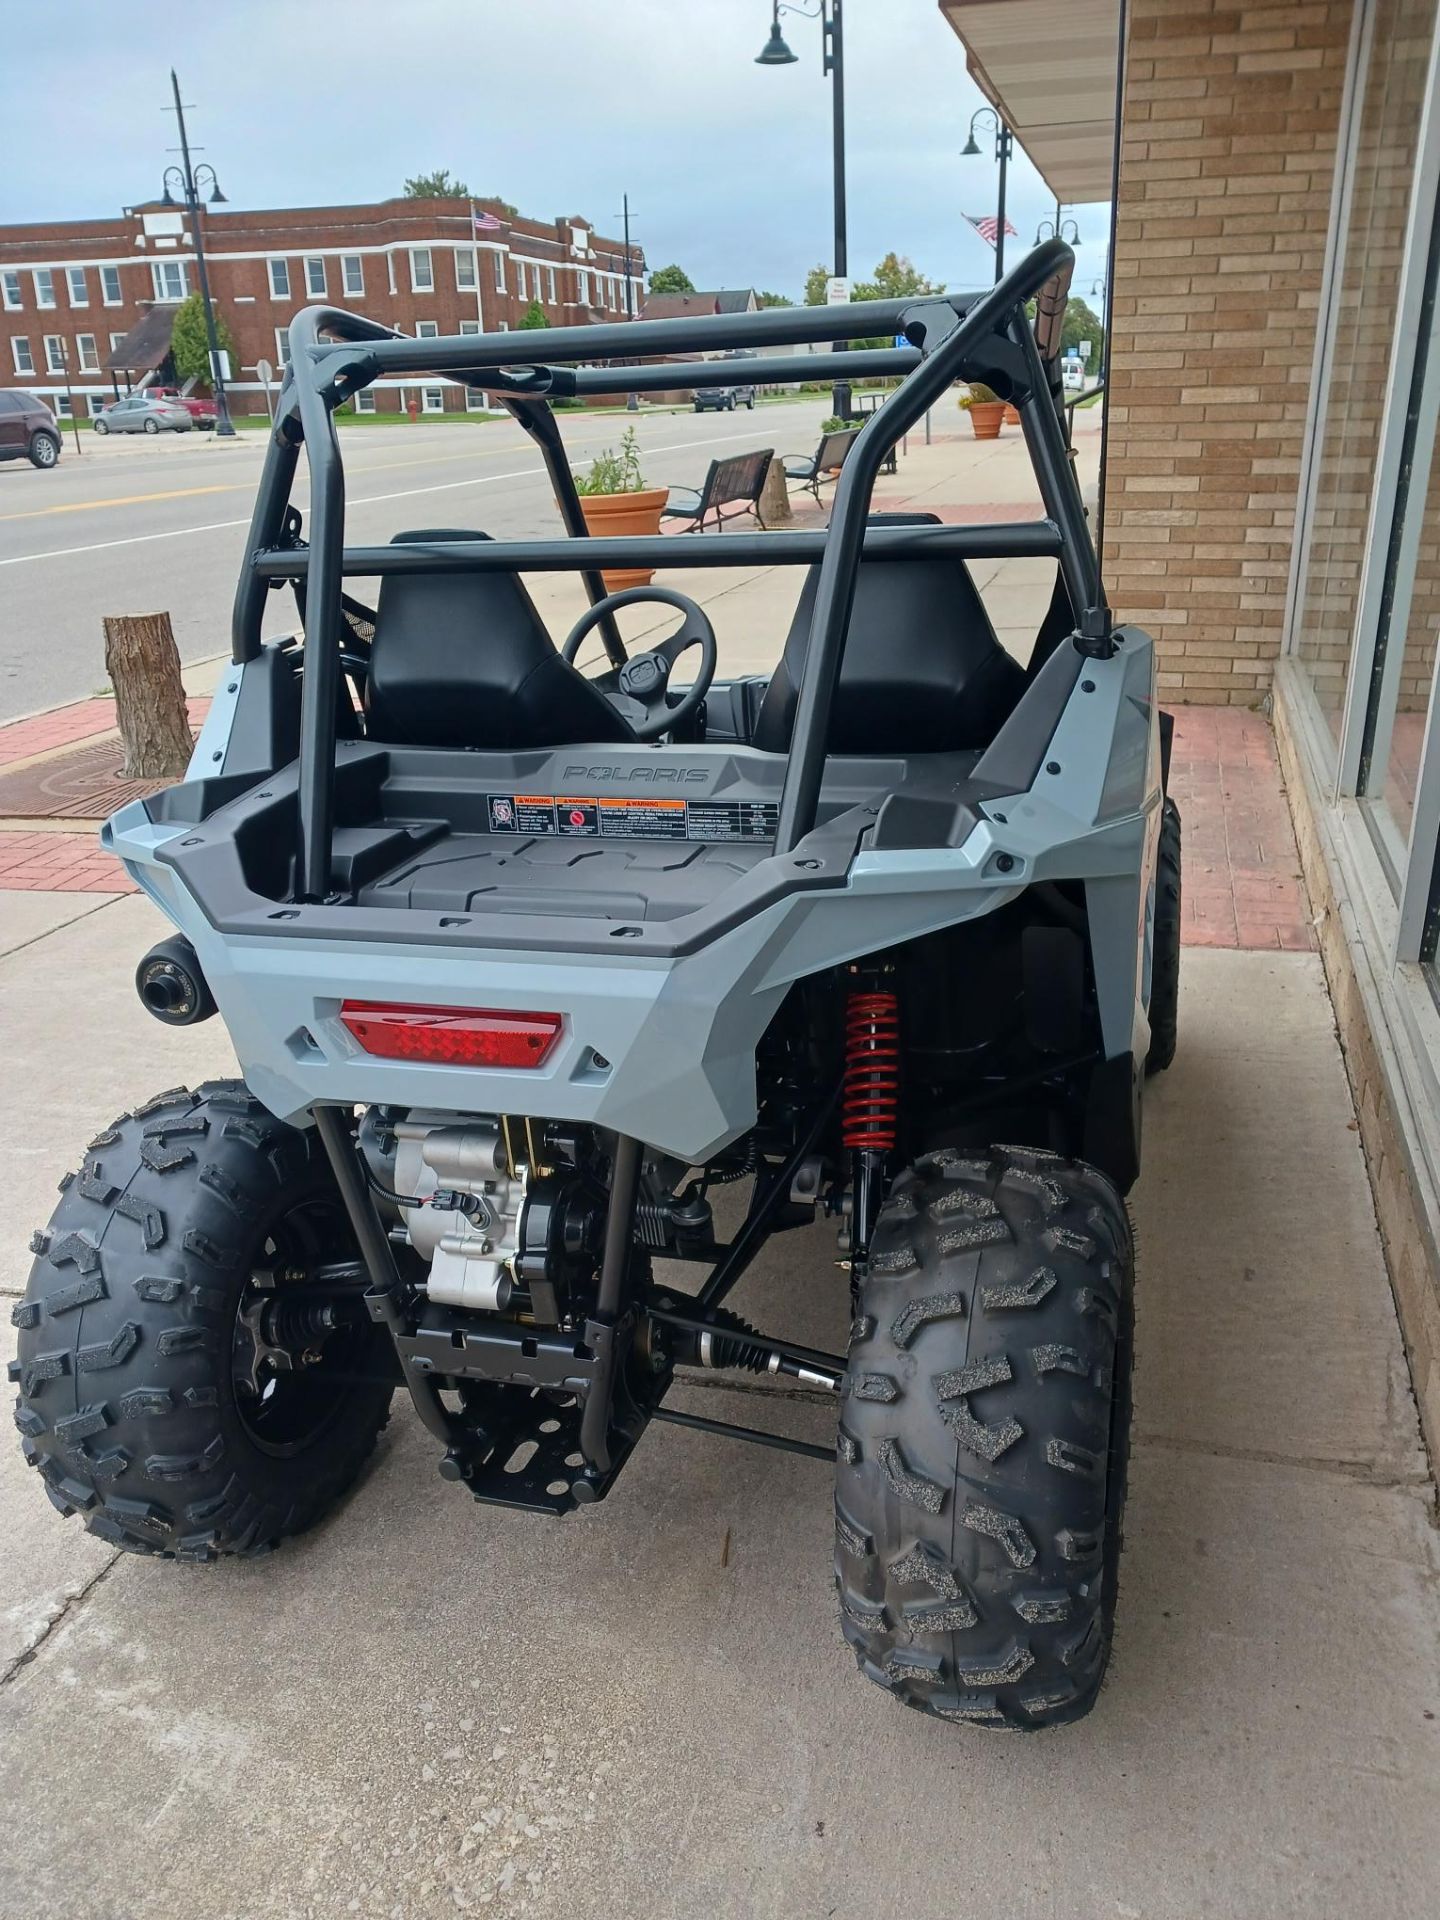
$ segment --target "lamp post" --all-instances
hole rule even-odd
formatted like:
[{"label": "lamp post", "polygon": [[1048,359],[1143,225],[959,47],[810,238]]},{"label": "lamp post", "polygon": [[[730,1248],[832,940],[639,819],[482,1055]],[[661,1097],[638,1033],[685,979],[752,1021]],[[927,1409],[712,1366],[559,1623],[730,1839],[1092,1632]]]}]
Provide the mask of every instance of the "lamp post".
[{"label": "lamp post", "polygon": [[1034,244],[1038,246],[1043,241],[1050,238],[1058,238],[1064,240],[1073,247],[1079,247],[1081,243],[1077,222],[1072,218],[1068,217],[1061,219],[1057,205],[1057,213],[1054,218],[1042,219],[1037,227]]},{"label": "lamp post", "polygon": [[1001,116],[993,108],[981,107],[972,115],[967,142],[962,150],[962,157],[979,157],[981,150],[975,136],[977,125],[986,124],[993,126],[996,142],[996,157],[999,169],[996,237],[995,246],[995,283],[1003,278],[1006,209],[1007,166],[1013,150],[1013,135]]},{"label": "lamp post", "polygon": [[[820,19],[822,26],[822,74],[833,77],[833,204],[834,210],[833,275],[841,280],[848,276],[844,133],[844,84],[842,0],[819,0],[818,10],[794,4],[788,0],[773,0],[772,23],[769,39],[755,63],[769,68],[794,64],[797,58],[782,36],[779,16],[783,11]],[[836,417],[849,418],[852,393],[848,381],[836,381],[832,389],[832,406]],[[835,340],[831,351],[843,352],[849,343]]]},{"label": "lamp post", "polygon": [[195,244],[197,269],[205,322],[212,384],[216,403],[216,437],[235,437],[235,429],[230,418],[221,365],[221,353],[208,279],[199,206],[199,192],[208,185],[208,203],[226,204],[213,168],[203,162],[198,169],[192,166],[177,75],[171,69],[172,90],[181,143],[182,166],[165,169],[163,203],[169,207],[177,204],[173,188],[177,186],[189,215]]}]

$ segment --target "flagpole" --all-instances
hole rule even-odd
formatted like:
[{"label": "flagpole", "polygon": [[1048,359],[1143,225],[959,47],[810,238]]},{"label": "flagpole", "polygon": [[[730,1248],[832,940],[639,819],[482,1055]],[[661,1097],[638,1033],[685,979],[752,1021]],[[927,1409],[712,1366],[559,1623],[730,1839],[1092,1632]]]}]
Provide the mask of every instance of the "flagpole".
[{"label": "flagpole", "polygon": [[469,202],[470,235],[477,310],[476,316],[482,332],[484,331],[484,319],[481,298],[481,275],[480,271],[475,208],[473,197]]}]

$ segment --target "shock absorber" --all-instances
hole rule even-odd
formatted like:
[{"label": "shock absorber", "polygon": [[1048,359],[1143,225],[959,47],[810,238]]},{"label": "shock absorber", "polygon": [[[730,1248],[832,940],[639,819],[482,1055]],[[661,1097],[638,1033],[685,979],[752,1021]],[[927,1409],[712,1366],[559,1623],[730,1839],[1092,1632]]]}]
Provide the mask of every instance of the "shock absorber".
[{"label": "shock absorber", "polygon": [[859,974],[847,996],[845,1018],[845,1068],[842,1099],[842,1143],[852,1156],[853,1210],[850,1235],[852,1268],[863,1266],[876,1213],[882,1198],[886,1158],[897,1144],[900,1091],[899,1007],[896,993],[871,981],[862,985]]}]

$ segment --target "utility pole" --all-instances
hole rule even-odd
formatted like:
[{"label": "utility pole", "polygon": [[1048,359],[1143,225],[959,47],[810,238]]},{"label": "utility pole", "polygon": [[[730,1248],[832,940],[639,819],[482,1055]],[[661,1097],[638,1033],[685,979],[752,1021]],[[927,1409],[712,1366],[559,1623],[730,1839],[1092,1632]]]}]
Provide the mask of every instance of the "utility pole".
[{"label": "utility pole", "polygon": [[633,273],[628,192],[622,196],[624,248],[626,288],[626,309],[627,319],[634,319]]},{"label": "utility pole", "polygon": [[[234,437],[236,431],[230,418],[221,362],[222,358],[209,286],[200,213],[196,170],[192,166],[178,79],[173,68],[171,74],[174,107],[179,129],[183,170],[168,168],[165,175],[165,202],[172,205],[171,176],[179,171],[185,206],[189,214],[195,245],[197,270],[206,329],[212,388],[215,395],[217,416],[215,431],[217,437]],[[212,168],[202,162],[200,173],[208,175],[211,204],[223,204],[225,200]]]}]

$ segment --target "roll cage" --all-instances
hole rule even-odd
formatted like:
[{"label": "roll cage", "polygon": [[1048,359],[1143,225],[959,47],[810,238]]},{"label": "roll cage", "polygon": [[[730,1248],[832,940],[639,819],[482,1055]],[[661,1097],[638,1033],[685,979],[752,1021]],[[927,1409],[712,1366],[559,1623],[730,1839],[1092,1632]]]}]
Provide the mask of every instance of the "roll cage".
[{"label": "roll cage", "polygon": [[[252,520],[247,561],[234,606],[232,648],[237,664],[258,656],[265,596],[275,582],[295,582],[306,632],[298,780],[298,899],[323,902],[330,890],[340,645],[318,640],[343,633],[344,579],[416,571],[579,571],[592,604],[604,597],[601,568],[775,564],[820,566],[808,645],[778,816],[776,854],[790,853],[815,824],[829,719],[862,552],[889,560],[946,554],[962,558],[1055,557],[1074,616],[1073,644],[1083,654],[1104,658],[1112,653],[1111,619],[1070,456],[1059,368],[1060,335],[1074,254],[1058,239],[1039,247],[987,292],[745,314],[538,330],[414,340],[358,315],[321,305],[304,308],[289,328],[291,354]],[[906,346],[774,356],[762,365],[767,382],[901,375],[900,384],[862,427],[839,478],[826,531],[691,535],[681,557],[670,537],[589,537],[550,399],[656,390],[674,384],[674,366],[644,362],[644,356],[847,341],[879,332],[905,338]],[[497,393],[545,458],[567,538],[345,546],[345,487],[334,410],[381,376],[440,374]],[[1017,407],[1041,496],[1044,517],[1017,525],[867,527],[872,487],[890,448],[958,378],[985,383]],[[290,500],[301,444],[307,449],[311,483],[310,540],[302,542]],[[686,365],[686,385],[703,388],[733,382],[734,362],[718,359]],[[625,658],[618,632],[607,615],[600,627],[612,662]],[[1024,309],[1035,298],[1033,329]]]}]

